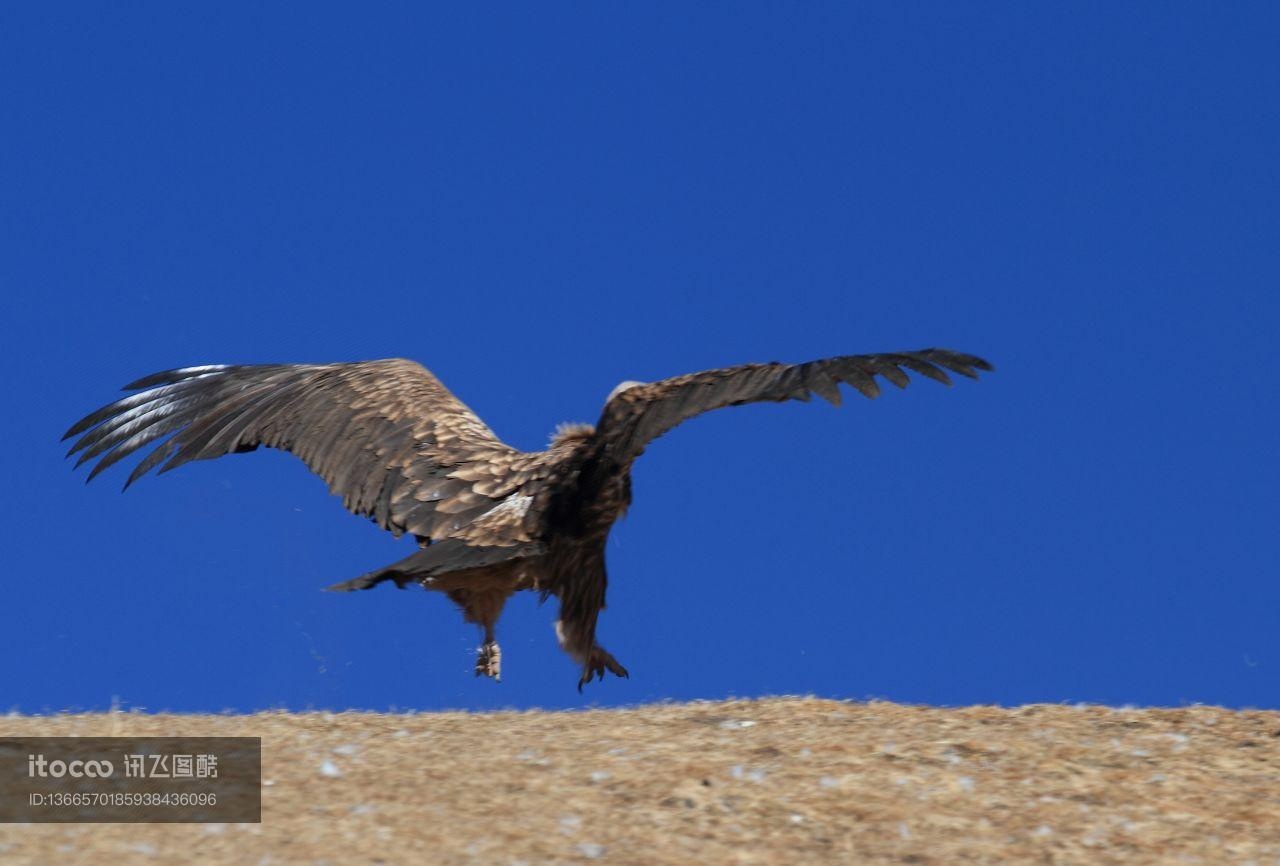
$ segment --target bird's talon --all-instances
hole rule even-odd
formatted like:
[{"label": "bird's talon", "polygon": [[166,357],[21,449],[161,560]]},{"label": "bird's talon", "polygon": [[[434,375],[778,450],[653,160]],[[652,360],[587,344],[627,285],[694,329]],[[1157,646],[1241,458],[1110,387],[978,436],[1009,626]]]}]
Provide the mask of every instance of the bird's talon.
[{"label": "bird's talon", "polygon": [[629,674],[626,669],[617,662],[612,655],[597,645],[592,650],[584,667],[578,683],[578,690],[581,694],[583,686],[594,678],[598,681],[603,681],[606,672],[611,673],[619,677],[629,679]]},{"label": "bird's talon", "polygon": [[483,675],[493,678],[495,682],[501,682],[501,652],[498,644],[491,641],[479,647],[475,669],[475,676]]}]

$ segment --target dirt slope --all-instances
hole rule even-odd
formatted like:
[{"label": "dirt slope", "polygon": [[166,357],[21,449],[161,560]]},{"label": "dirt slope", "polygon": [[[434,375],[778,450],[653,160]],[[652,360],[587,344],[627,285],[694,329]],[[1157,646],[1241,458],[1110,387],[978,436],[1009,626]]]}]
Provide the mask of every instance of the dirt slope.
[{"label": "dirt slope", "polygon": [[564,713],[296,714],[201,716],[122,714],[0,718],[2,735],[253,735],[263,737],[264,801],[261,825],[0,825],[0,862],[5,864],[108,863],[286,864],[516,863],[961,863],[965,862],[1277,864],[1280,860],[1280,712],[1197,708],[1137,710],[1043,705],[1011,709],[984,707],[953,709],[781,698]]}]

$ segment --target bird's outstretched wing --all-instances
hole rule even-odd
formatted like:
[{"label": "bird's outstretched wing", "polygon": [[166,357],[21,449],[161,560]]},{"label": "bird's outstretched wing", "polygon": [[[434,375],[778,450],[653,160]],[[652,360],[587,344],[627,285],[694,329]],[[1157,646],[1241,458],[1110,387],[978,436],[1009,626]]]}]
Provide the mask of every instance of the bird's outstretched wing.
[{"label": "bird's outstretched wing", "polygon": [[798,364],[751,364],[699,372],[648,383],[640,383],[620,390],[607,402],[597,426],[597,436],[611,461],[625,466],[641,454],[648,443],[687,419],[716,408],[763,401],[808,400],[814,392],[836,405],[841,404],[840,383],[849,384],[870,399],[879,395],[877,375],[901,388],[909,383],[908,370],[946,384],[951,384],[946,369],[976,379],[978,370],[989,371],[994,367],[979,357],[937,348],[905,352],[842,356]]},{"label": "bird's outstretched wing", "polygon": [[[531,456],[507,446],[427,369],[409,360],[392,359],[353,363],[190,367],[153,374],[125,386],[125,390],[142,390],[91,413],[69,429],[64,438],[80,435],[68,454],[81,453],[77,466],[99,457],[88,479],[144,446],[159,443],[134,469],[124,487],[159,465],[162,473],[192,460],[207,459],[266,446],[295,453],[341,497],[346,508],[397,534],[408,532],[424,538],[465,537],[472,520],[493,509],[517,488]],[[525,542],[519,520],[488,521],[482,541],[493,544]]]}]

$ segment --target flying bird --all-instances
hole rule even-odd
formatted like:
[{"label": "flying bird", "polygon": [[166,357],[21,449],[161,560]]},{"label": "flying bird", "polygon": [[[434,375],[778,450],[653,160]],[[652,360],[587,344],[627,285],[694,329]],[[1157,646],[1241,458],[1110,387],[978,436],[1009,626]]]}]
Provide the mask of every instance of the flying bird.
[{"label": "flying bird", "polygon": [[369,589],[388,580],[401,589],[413,583],[445,594],[484,632],[474,672],[499,680],[502,660],[494,629],[509,595],[523,589],[560,600],[555,629],[561,647],[582,667],[577,687],[608,672],[626,678],[629,672],[596,641],[597,622],[606,595],[605,542],[613,523],[623,515],[631,500],[630,468],[649,443],[680,423],[708,410],[761,401],[809,400],[814,393],[839,406],[843,382],[870,399],[879,395],[877,376],[901,388],[908,384],[907,370],[949,385],[948,370],[971,378],[994,368],[981,358],[944,349],[925,350],[843,356],[796,364],[750,364],[699,372],[652,382],[622,382],[608,397],[596,424],[560,424],[545,451],[523,452],[504,443],[427,369],[411,360],[393,359],[348,363],[193,366],[153,374],[124,386],[134,393],[93,412],[73,425],[62,438],[78,437],[68,455],[80,453],[77,466],[97,458],[87,480],[145,446],[159,443],[129,474],[125,488],[157,466],[162,473],[191,461],[268,447],[292,452],[323,478],[349,511],[367,517],[396,536],[413,535],[420,549],[400,561],[329,588],[341,591]]}]

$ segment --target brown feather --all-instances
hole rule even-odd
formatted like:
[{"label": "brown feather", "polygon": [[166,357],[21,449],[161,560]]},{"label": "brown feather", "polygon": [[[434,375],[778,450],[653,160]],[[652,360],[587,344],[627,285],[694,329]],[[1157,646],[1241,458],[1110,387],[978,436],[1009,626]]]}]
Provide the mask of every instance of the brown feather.
[{"label": "brown feather", "polygon": [[[73,426],[67,435],[84,434],[71,452],[94,450],[85,460],[99,458],[90,477],[149,443],[173,435],[133,470],[130,483],[162,463],[165,472],[191,460],[207,459],[261,445],[292,451],[324,478],[352,512],[372,515],[383,528],[403,532],[407,513],[417,511],[412,523],[427,522],[438,531],[440,522],[426,520],[413,496],[421,483],[434,477],[426,497],[463,496],[450,510],[475,510],[491,499],[474,493],[469,483],[450,477],[449,471],[519,453],[502,443],[477,417],[424,368],[414,362],[396,359],[348,364],[235,366],[206,367],[199,373],[168,371],[134,383],[151,389],[101,408]],[[486,488],[500,487],[492,476],[486,476]]]},{"label": "brown feather", "polygon": [[806,400],[810,390],[839,405],[838,382],[844,382],[869,397],[878,397],[880,390],[873,377],[878,374],[901,388],[910,380],[898,364],[946,384],[947,378],[934,364],[976,378],[975,369],[990,370],[991,366],[980,358],[941,349],[927,349],[911,352],[842,356],[795,365],[750,365],[704,371],[620,390],[606,405],[597,426],[597,438],[608,443],[611,460],[626,466],[653,440],[683,421],[709,410],[748,402]]},{"label": "brown feather", "polygon": [[545,452],[525,453],[508,446],[422,366],[402,359],[321,365],[202,366],[165,371],[140,379],[128,388],[142,390],[89,414],[66,431],[81,464],[95,460],[89,478],[147,445],[156,445],[129,474],[126,487],[148,472],[265,446],[292,452],[327,483],[349,511],[369,517],[392,534],[411,533],[424,549],[400,562],[335,588],[361,590],[389,580],[402,588],[412,582],[447,592],[486,633],[478,671],[497,676],[493,626],[509,593],[527,588],[561,599],[557,634],[565,650],[583,667],[578,687],[593,676],[628,674],[595,640],[598,617],[605,604],[604,542],[631,499],[630,466],[651,441],[686,420],[716,408],[766,401],[809,400],[813,393],[839,406],[842,383],[873,399],[880,393],[877,376],[901,388],[909,383],[908,371],[950,385],[946,369],[971,378],[992,367],[983,359],[938,348],[920,351],[834,357],[800,364],[750,364],[683,375],[652,383],[623,383],[606,402],[597,425],[561,425]]}]

